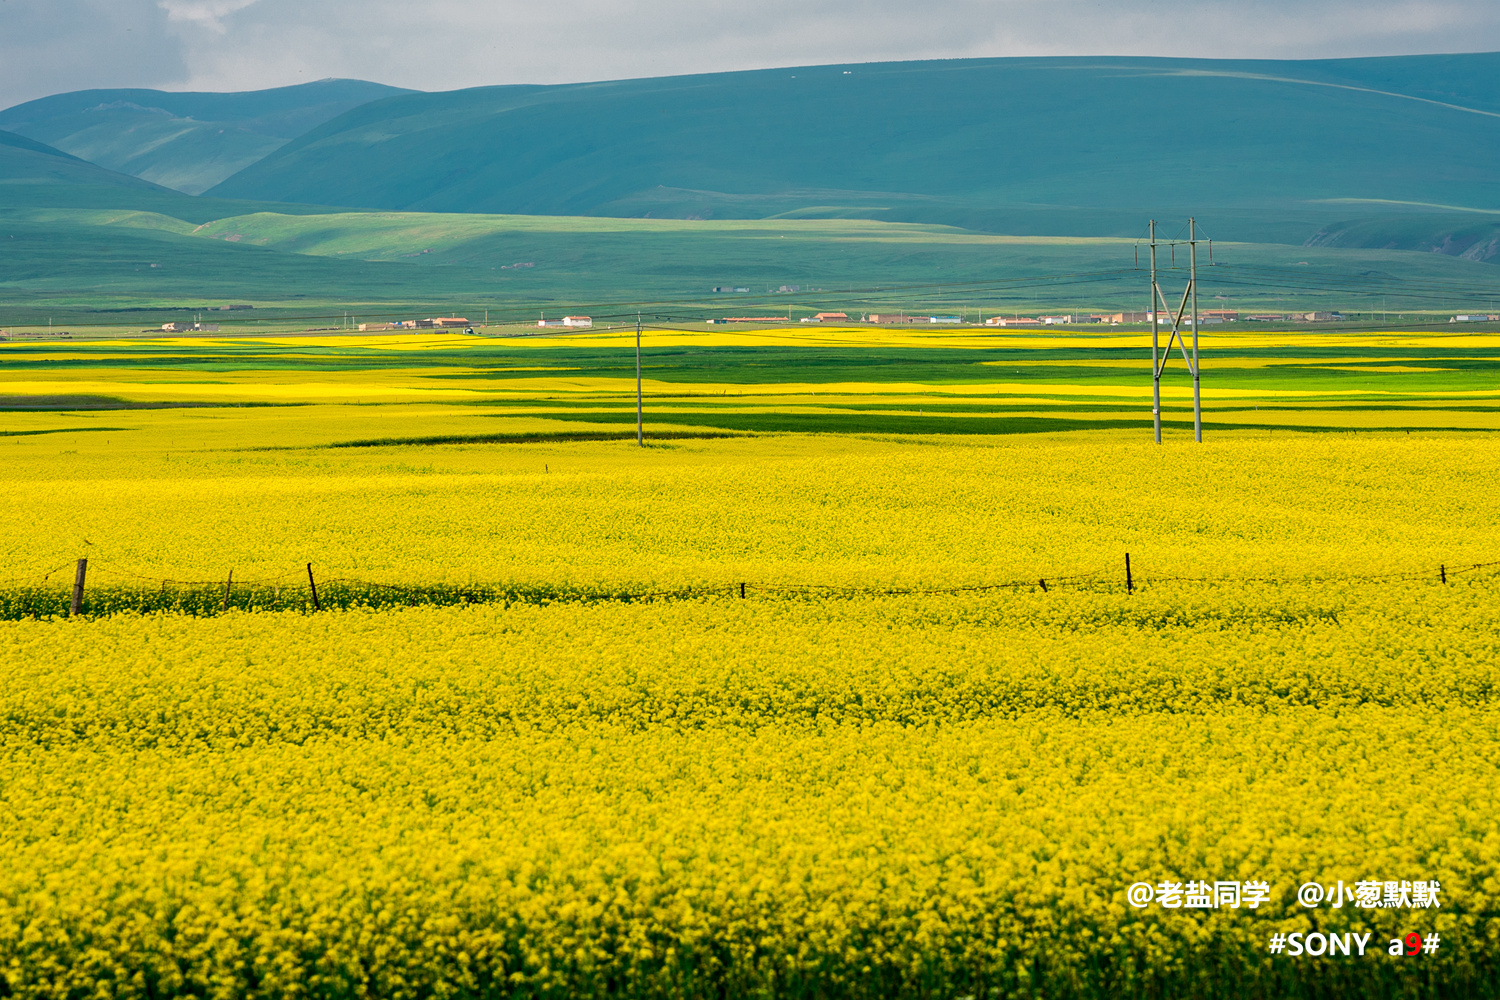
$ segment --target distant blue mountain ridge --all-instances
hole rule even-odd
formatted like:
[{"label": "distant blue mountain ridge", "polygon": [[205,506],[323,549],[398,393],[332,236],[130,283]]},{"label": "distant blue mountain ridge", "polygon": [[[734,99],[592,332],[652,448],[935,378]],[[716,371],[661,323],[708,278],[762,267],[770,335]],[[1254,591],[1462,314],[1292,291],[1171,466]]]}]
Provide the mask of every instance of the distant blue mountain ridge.
[{"label": "distant blue mountain ridge", "polygon": [[[104,144],[110,115],[202,116],[218,122],[251,121],[276,145],[203,191],[211,197],[387,210],[690,218],[850,217],[947,224],[988,232],[1064,236],[1138,235],[1151,216],[1176,222],[1193,213],[1216,239],[1433,250],[1483,261],[1500,256],[1500,53],[1303,61],[1158,59],[1115,57],[946,60],[809,67],[550,86],[499,86],[440,93],[361,91],[378,85],[336,81],[246,95],[130,96],[157,92],[103,91],[49,98],[0,113],[0,126],[42,140],[81,116],[104,115],[90,133]],[[287,139],[287,134],[341,102],[350,105]],[[198,129],[192,140],[211,152],[218,140]],[[78,142],[63,149],[103,165]]]},{"label": "distant blue mountain ridge", "polygon": [[297,86],[242,93],[181,93],[136,89],[78,91],[35,100],[0,112],[0,128],[47,144],[101,166],[195,195],[269,154],[289,140],[342,113],[376,99],[410,91],[362,81],[326,80]]}]

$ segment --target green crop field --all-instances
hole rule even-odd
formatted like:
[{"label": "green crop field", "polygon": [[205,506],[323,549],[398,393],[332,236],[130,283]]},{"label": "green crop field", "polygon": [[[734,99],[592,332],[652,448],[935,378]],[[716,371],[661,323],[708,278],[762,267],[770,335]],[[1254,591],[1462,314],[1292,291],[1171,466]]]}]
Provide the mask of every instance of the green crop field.
[{"label": "green crop field", "polygon": [[[478,336],[430,333],[295,337],[15,342],[3,346],[0,400],[32,432],[78,426],[72,413],[170,407],[357,404],[363,432],[341,420],[308,432],[323,445],[416,444],[474,440],[635,433],[635,334],[630,330],[553,336]],[[648,325],[641,340],[646,422],[654,433],[772,432],[989,434],[1149,426],[1149,337],[1137,331],[1035,333],[818,328],[686,330]],[[1500,359],[1496,334],[1272,332],[1238,330],[1207,332],[1201,337],[1205,422],[1216,431],[1481,430],[1496,426]],[[1166,422],[1180,428],[1190,419],[1189,380],[1175,355],[1163,375]],[[408,422],[403,417],[417,403],[444,416]]]}]

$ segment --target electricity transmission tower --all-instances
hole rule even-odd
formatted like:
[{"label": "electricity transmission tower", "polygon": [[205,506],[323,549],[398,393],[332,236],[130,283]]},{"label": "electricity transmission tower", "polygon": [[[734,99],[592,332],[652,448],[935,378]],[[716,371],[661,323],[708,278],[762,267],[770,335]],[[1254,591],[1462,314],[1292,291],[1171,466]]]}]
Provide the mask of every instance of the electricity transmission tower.
[{"label": "electricity transmission tower", "polygon": [[[1189,239],[1157,242],[1156,220],[1150,222],[1151,323],[1152,331],[1153,409],[1155,442],[1161,443],[1161,374],[1167,362],[1174,340],[1178,345],[1193,380],[1194,440],[1201,443],[1202,432],[1198,338],[1199,326],[1196,277],[1196,219],[1189,218]],[[1157,260],[1157,246],[1173,247],[1186,244],[1190,251],[1190,276],[1179,307],[1173,315],[1159,283]],[[1159,329],[1163,310],[1171,317],[1171,333],[1164,351],[1159,349]],[[1190,305],[1191,311],[1192,352],[1188,354],[1182,323]]]}]

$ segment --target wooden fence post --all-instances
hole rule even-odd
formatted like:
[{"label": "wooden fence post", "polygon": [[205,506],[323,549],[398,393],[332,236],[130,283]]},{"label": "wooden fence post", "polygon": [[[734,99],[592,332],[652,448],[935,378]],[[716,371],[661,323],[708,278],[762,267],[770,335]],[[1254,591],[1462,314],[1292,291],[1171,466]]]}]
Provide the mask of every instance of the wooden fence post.
[{"label": "wooden fence post", "polygon": [[221,606],[221,611],[227,610],[232,587],[233,573],[232,568],[229,572]]},{"label": "wooden fence post", "polygon": [[312,568],[312,563],[307,563],[307,571],[314,609],[320,611],[321,607],[320,605]]},{"label": "wooden fence post", "polygon": [[84,591],[87,565],[88,559],[82,558],[77,561],[76,574],[71,603],[70,616],[78,616],[81,612],[83,595]]},{"label": "wooden fence post", "polygon": [[1133,594],[1133,581],[1131,573],[1130,558],[1128,551],[1125,555],[1125,565],[1127,588],[1127,593]]}]

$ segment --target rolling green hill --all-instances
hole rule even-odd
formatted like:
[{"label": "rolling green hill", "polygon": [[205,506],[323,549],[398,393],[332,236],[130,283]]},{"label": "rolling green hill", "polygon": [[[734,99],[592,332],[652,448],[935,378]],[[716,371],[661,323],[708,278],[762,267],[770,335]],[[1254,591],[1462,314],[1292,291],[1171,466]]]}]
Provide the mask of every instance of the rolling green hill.
[{"label": "rolling green hill", "polygon": [[1435,214],[1389,215],[1330,225],[1324,228],[1307,241],[1308,246],[1413,250],[1438,253],[1479,261],[1500,261],[1500,212],[1471,213],[1456,219],[1453,213]]},{"label": "rolling green hill", "polygon": [[[239,201],[192,196],[120,172],[109,170],[27,137],[0,130],[0,220],[29,218],[37,210],[116,210],[151,213],[194,225],[271,209],[285,215],[348,211],[335,208]],[[114,237],[108,232],[96,232],[73,250],[87,255]]]},{"label": "rolling green hill", "polygon": [[0,111],[0,128],[33,138],[101,166],[195,195],[269,154],[287,142],[330,119],[369,101],[410,91],[362,81],[326,80],[297,86],[242,93],[176,93],[137,89],[93,90],[56,95]]},{"label": "rolling green hill", "polygon": [[1377,217],[1462,209],[1500,210],[1500,174],[1491,167],[1500,151],[1500,54],[1300,62],[1086,58],[998,59],[813,67],[558,86],[511,86],[390,97],[360,106],[314,129],[210,190],[214,195],[403,210],[681,218],[850,217],[949,224],[994,232],[1057,235],[1137,235],[1147,217],[1198,214],[1220,238],[1303,242],[1325,227]]},{"label": "rolling green hill", "polygon": [[[892,311],[975,314],[1140,310],[1145,293],[1135,239],[1155,215],[1169,237],[1192,211],[1218,246],[1202,281],[1203,305],[1255,311],[1355,311],[1369,316],[1500,312],[1500,54],[1292,63],[1116,59],[976,60],[768,71],[552,87],[512,87],[381,97],[344,111],[198,197],[108,169],[28,137],[0,131],[0,326],[42,323],[151,325],[225,303],[255,304],[231,322],[378,319],[457,313],[523,321],[553,310],[622,318],[641,308],[675,318]],[[291,133],[367,85],[337,82],[241,95],[171,95],[161,113],[183,121],[213,114]],[[103,115],[126,137],[144,107],[101,109],[79,93],[24,105],[37,128]],[[205,149],[228,147],[198,128]]]},{"label": "rolling green hill", "polygon": [[87,208],[128,206],[147,210],[160,211],[191,202],[188,197],[143,180],[103,168],[29,138],[0,130],[0,210],[41,207],[68,207]]}]

